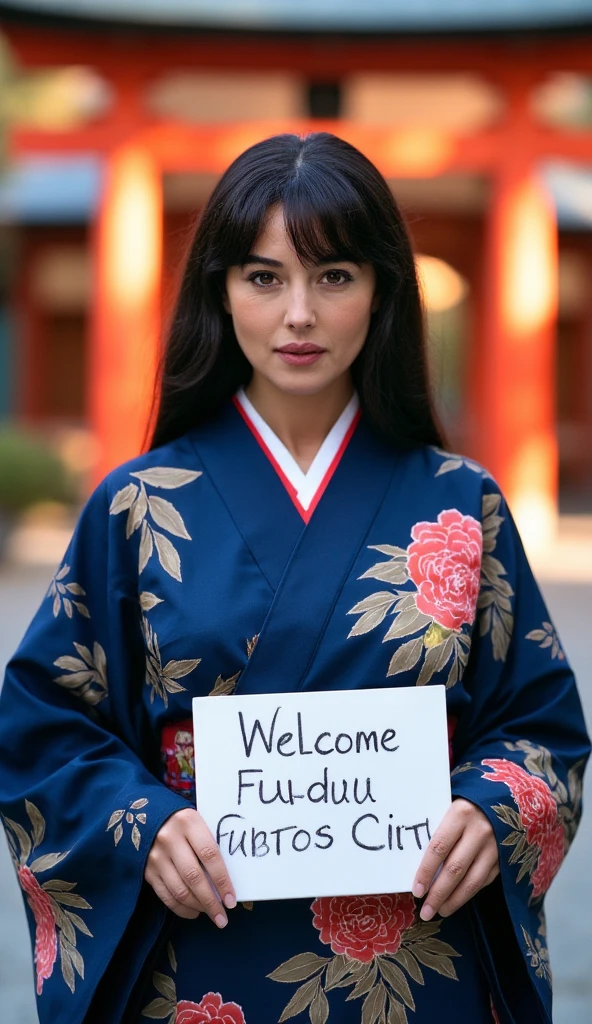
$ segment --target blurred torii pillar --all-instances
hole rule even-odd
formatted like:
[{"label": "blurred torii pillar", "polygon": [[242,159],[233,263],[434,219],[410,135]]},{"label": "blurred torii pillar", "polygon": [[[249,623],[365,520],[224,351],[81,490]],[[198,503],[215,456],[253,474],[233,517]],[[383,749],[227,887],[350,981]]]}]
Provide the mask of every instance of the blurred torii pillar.
[{"label": "blurred torii pillar", "polygon": [[558,495],[558,453],[555,425],[555,328],[557,304],[557,228],[554,208],[532,166],[519,166],[510,159],[502,167],[494,184],[487,228],[478,343],[473,351],[472,417],[477,426],[478,457],[500,482],[527,547],[540,550],[554,535],[557,523]]},{"label": "blurred torii pillar", "polygon": [[95,270],[88,381],[89,420],[98,444],[98,459],[93,472],[93,483],[98,483],[110,469],[140,452],[148,418],[161,325],[160,294],[162,254],[162,184],[159,169],[148,151],[133,144],[126,144],[111,153],[106,162],[101,200],[94,238],[94,264]]}]

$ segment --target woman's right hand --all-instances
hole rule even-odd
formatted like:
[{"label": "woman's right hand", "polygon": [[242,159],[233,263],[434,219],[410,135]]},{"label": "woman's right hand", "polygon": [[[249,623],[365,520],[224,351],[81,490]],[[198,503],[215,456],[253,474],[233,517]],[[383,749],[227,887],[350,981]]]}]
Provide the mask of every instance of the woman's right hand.
[{"label": "woman's right hand", "polygon": [[237,905],[233,887],[216,841],[198,811],[187,807],[171,815],[157,833],[147,859],[144,877],[164,904],[178,916],[188,919],[196,919],[201,912],[206,912],[220,929],[227,925],[227,916],[218,895],[229,910]]}]

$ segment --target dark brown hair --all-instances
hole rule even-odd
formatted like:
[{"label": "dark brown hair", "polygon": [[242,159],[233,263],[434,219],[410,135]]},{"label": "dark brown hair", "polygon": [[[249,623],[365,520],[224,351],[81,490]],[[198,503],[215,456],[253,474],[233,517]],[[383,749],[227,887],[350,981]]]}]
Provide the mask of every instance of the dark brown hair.
[{"label": "dark brown hair", "polygon": [[174,314],[160,363],[155,394],[151,449],[171,440],[212,416],[239,387],[248,383],[252,370],[236,340],[230,315],[222,307],[227,268],[241,264],[250,253],[271,207],[281,203],[288,235],[301,261],[315,263],[329,258],[371,263],[375,269],[380,305],[373,315],[365,343],[351,370],[366,419],[374,430],[397,446],[445,443],[435,416],[429,390],[422,309],[414,258],[404,221],[385,179],[364,155],[348,143],[326,132],[301,137],[287,133],[264,140],[243,152],[220,178],[199,220],[188,254]]}]

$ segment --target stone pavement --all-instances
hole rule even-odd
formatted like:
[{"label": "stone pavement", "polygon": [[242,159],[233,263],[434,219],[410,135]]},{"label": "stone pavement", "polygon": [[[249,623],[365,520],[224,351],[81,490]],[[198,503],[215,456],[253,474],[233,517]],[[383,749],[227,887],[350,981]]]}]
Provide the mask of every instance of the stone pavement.
[{"label": "stone pavement", "polygon": [[[589,1024],[592,1020],[592,976],[590,952],[592,941],[592,814],[590,810],[583,822],[566,863],[552,886],[547,902],[550,947],[555,979],[555,1024]],[[592,727],[592,660],[588,643],[592,620],[592,552],[564,537],[561,543],[548,559],[537,559],[537,569],[551,612],[578,677],[588,722]],[[0,836],[0,1024],[37,1024],[30,950],[23,906],[2,832]],[[0,668],[17,645],[48,584],[52,569],[20,566],[0,570]]]}]

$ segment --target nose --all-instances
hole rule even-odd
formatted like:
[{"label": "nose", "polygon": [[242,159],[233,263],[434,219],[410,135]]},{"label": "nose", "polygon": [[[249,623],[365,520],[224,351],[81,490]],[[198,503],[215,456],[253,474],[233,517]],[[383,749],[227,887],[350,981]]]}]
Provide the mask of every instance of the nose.
[{"label": "nose", "polygon": [[311,295],[310,290],[304,287],[299,287],[290,290],[287,297],[288,301],[284,319],[284,326],[294,330],[301,330],[314,327],[316,324],[316,316]]}]

